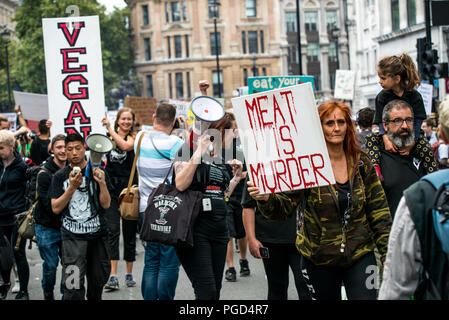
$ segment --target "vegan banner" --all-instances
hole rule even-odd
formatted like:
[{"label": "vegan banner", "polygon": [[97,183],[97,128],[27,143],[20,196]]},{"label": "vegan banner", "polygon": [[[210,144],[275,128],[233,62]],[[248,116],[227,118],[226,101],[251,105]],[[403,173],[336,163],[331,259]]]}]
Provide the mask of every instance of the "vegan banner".
[{"label": "vegan banner", "polygon": [[335,184],[335,181],[315,101],[311,82],[299,85],[231,99],[238,127],[250,179],[260,190],[262,194],[281,192],[327,185]]},{"label": "vegan banner", "polygon": [[85,138],[92,133],[106,133],[105,129],[100,122],[105,113],[102,60],[99,20],[98,16],[88,16],[86,17],[50,18],[42,19],[46,69],[47,88],[49,117],[53,123],[51,131],[52,135],[60,133],[71,133],[78,132]]}]

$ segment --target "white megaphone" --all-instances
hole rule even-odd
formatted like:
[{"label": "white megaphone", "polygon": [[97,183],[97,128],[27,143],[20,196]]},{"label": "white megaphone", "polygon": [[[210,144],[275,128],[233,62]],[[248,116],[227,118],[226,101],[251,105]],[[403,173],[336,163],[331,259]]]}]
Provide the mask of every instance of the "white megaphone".
[{"label": "white megaphone", "polygon": [[[198,96],[191,101],[190,107],[192,112],[195,116],[195,120],[193,128],[193,146],[196,150],[198,143],[198,138],[208,129],[212,122],[219,121],[224,117],[225,113],[224,108],[221,103],[217,100],[211,97],[207,96]],[[213,151],[212,143],[209,147],[209,152]]]},{"label": "white megaphone", "polygon": [[89,160],[91,167],[99,167],[101,163],[101,160],[104,154],[109,152],[113,149],[113,144],[111,140],[106,135],[100,134],[90,134],[86,139],[86,144],[90,150],[90,155]]}]

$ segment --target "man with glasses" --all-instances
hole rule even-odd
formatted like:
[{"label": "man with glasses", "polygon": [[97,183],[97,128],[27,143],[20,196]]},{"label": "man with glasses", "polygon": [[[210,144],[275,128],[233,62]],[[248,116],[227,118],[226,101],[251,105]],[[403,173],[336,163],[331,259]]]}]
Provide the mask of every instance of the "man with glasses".
[{"label": "man with glasses", "polygon": [[[429,143],[421,139],[415,142],[415,136],[413,128],[413,112],[411,107],[407,102],[400,100],[393,100],[384,107],[382,118],[384,127],[389,138],[398,149],[397,153],[386,151],[382,142],[379,147],[380,151],[380,167],[383,177],[382,184],[384,188],[392,217],[394,217],[395,212],[404,190],[423,176],[427,174],[422,158],[417,158],[416,149],[419,143]],[[422,147],[424,148],[430,148],[430,145]]]}]

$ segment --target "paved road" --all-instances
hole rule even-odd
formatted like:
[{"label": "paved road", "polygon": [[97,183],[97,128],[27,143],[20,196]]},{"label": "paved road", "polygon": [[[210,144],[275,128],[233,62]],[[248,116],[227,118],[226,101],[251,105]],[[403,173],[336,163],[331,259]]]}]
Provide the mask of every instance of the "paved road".
[{"label": "paved road", "polygon": [[[266,300],[267,292],[267,285],[264,271],[262,261],[254,258],[248,253],[248,257],[251,274],[249,277],[238,277],[240,253],[234,252],[234,263],[236,264],[237,278],[237,282],[228,282],[223,278],[223,286],[221,292],[221,300]],[[125,262],[120,260],[118,267],[119,280],[121,285],[120,290],[109,292],[105,291],[103,295],[103,299],[108,300],[142,300],[140,283],[142,277],[144,254],[144,249],[139,239],[137,245],[137,254],[133,272],[135,279],[137,283],[136,287],[128,288],[124,286]],[[27,251],[27,255],[30,266],[30,276],[29,289],[30,299],[35,300],[43,300],[43,295],[41,287],[42,267],[42,260],[40,257],[37,247],[33,242],[33,248]],[[176,293],[175,300],[194,300],[193,288],[184,271],[181,266]],[[298,296],[293,283],[293,276],[290,270],[289,299],[296,300]],[[61,267],[59,267],[57,277],[57,284],[60,281]],[[60,299],[59,291],[55,289],[55,298]],[[14,299],[15,295],[10,292],[7,299]],[[120,248],[122,251],[122,243]]]}]

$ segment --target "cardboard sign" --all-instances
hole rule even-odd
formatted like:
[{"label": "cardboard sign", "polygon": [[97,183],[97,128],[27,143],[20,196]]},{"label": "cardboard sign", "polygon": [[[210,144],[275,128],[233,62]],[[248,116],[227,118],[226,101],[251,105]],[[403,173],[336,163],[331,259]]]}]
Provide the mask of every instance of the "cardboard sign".
[{"label": "cardboard sign", "polygon": [[299,85],[231,99],[233,106],[245,157],[249,178],[260,190],[261,194],[274,193],[334,184],[335,181],[315,101],[311,82]]},{"label": "cardboard sign", "polygon": [[336,70],[334,98],[338,99],[347,100],[353,100],[354,96],[355,85],[356,73],[355,71],[347,70]]},{"label": "cardboard sign", "polygon": [[314,76],[269,76],[267,77],[248,77],[248,94],[251,94],[259,92],[263,92],[275,89],[287,87],[304,83],[312,83],[312,89],[314,90]]},{"label": "cardboard sign", "polygon": [[13,132],[16,131],[16,126],[17,114],[14,112],[10,113],[0,113],[0,114],[8,119],[9,126],[9,130]]},{"label": "cardboard sign", "polygon": [[189,101],[177,100],[173,99],[169,99],[169,103],[175,106],[176,110],[176,117],[183,116],[186,120],[188,117],[188,113],[190,104]]},{"label": "cardboard sign", "polygon": [[124,106],[132,109],[136,116],[136,122],[142,125],[153,125],[153,114],[155,113],[156,109],[157,100],[154,98],[137,97],[127,96],[124,101]]},{"label": "cardboard sign", "polygon": [[90,16],[86,17],[50,18],[42,19],[47,82],[49,119],[53,121],[51,135],[62,133],[68,134],[78,132],[85,138],[92,133],[106,133],[101,121],[105,114],[102,60],[99,20],[98,16]]},{"label": "cardboard sign", "polygon": [[20,109],[25,120],[34,120],[39,121],[43,119],[49,119],[48,100],[47,95],[43,94],[27,93],[25,92],[13,91],[16,106],[20,105]]}]

